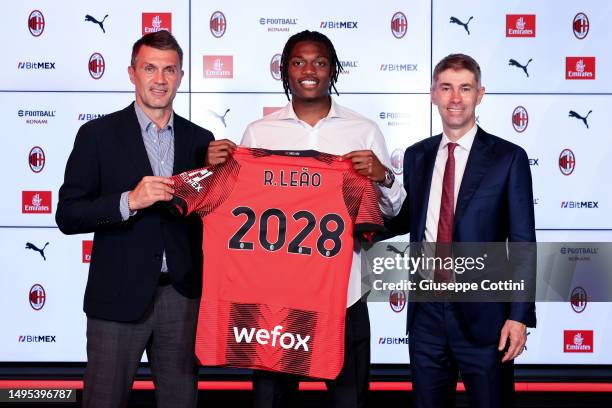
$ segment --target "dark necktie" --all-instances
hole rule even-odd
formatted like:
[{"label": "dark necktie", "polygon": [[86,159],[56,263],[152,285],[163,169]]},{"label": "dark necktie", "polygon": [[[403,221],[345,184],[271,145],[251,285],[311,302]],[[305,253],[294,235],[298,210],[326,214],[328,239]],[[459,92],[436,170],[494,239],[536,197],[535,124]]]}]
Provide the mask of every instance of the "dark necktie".
[{"label": "dark necktie", "polygon": [[[455,164],[454,151],[457,145],[456,143],[448,143],[448,156],[445,167],[444,174],[438,226],[437,234],[436,257],[441,258],[444,265],[444,260],[452,255],[451,246],[453,235],[454,211],[454,193],[455,171]],[[448,282],[452,281],[452,269],[436,268],[434,278],[435,282]]]}]

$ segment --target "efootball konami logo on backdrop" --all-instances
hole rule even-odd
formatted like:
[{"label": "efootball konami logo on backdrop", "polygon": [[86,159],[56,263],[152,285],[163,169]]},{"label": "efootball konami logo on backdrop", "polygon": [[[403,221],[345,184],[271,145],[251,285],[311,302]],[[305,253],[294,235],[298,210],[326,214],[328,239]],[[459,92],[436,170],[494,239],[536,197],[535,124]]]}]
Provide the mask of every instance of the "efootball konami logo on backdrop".
[{"label": "efootball konami logo on backdrop", "polygon": [[585,38],[589,34],[590,25],[589,20],[586,14],[582,13],[578,13],[574,18],[572,24],[572,29],[575,37],[581,40]]},{"label": "efootball konami logo on backdrop", "polygon": [[166,12],[160,13],[142,12],[142,35],[159,31],[164,30],[172,32],[172,13]]},{"label": "efootball konami logo on backdrop", "polygon": [[31,170],[35,173],[40,173],[43,169],[45,165],[45,153],[41,147],[35,146],[30,151],[28,155],[28,163]]},{"label": "efootball konami logo on backdrop", "polygon": [[88,62],[88,70],[91,77],[96,80],[100,79],[104,75],[105,69],[105,62],[104,58],[101,54],[96,52],[91,55]]},{"label": "efootball konami logo on backdrop", "polygon": [[282,58],[281,54],[275,54],[270,61],[270,65],[269,69],[272,76],[275,80],[281,80],[281,58]]},{"label": "efootball konami logo on backdrop", "polygon": [[506,15],[506,37],[536,37],[536,15]]},{"label": "efootball konami logo on backdrop", "polygon": [[400,39],[404,37],[407,31],[408,26],[408,22],[406,17],[404,13],[400,12],[396,12],[391,19],[390,27],[392,33],[395,38]]},{"label": "efootball konami logo on backdrop", "polygon": [[525,131],[528,125],[529,121],[529,116],[527,111],[523,106],[518,106],[513,110],[512,117],[512,126],[516,132],[521,133]]},{"label": "efootball konami logo on backdrop", "polygon": [[52,196],[51,191],[22,191],[22,214],[48,214],[52,212],[52,208],[51,206],[52,200]]},{"label": "efootball konami logo on backdrop", "polygon": [[42,285],[38,284],[34,284],[30,289],[28,298],[30,305],[33,309],[37,311],[41,310],[44,306],[46,302],[46,294],[45,290]]},{"label": "efootball konami logo on backdrop", "polygon": [[596,76],[596,57],[566,57],[566,80],[595,80]]},{"label": "efootball konami logo on backdrop", "polygon": [[564,149],[561,153],[559,157],[559,169],[563,175],[568,176],[572,174],[575,168],[576,162],[575,156],[572,150],[568,149]]},{"label": "efootball konami logo on backdrop", "polygon": [[225,15],[220,11],[215,11],[210,18],[210,30],[212,35],[216,38],[220,38],[225,34],[227,26],[227,21]]},{"label": "efootball konami logo on backdrop", "polygon": [[32,36],[39,37],[43,33],[45,26],[45,21],[44,16],[41,11],[37,10],[33,10],[28,17],[28,28]]},{"label": "efootball konami logo on backdrop", "polygon": [[219,78],[226,79],[233,78],[233,56],[221,55],[203,55],[204,78]]}]

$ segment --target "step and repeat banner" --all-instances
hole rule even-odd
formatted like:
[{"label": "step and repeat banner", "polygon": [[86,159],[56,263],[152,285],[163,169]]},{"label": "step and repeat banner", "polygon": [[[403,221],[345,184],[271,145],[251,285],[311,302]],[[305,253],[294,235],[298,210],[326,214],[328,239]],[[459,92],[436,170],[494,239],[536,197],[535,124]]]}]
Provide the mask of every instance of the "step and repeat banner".
[{"label": "step and repeat banner", "polygon": [[[53,220],[64,169],[78,128],[86,122],[127,106],[135,98],[127,72],[133,42],[146,32],[171,30],[183,48],[185,74],[174,104],[177,113],[214,132],[216,137],[239,141],[247,124],[287,104],[280,79],[280,53],[289,36],[305,29],[321,31],[332,40],[345,71],[339,76],[337,101],[375,121],[385,136],[394,171],[401,180],[403,153],[407,146],[441,131],[441,123],[429,97],[431,71],[439,59],[452,52],[470,53],[481,65],[487,94],[476,112],[479,125],[489,132],[521,145],[528,151],[534,183],[534,204],[539,242],[612,242],[612,191],[608,167],[612,153],[612,133],[606,119],[612,110],[612,52],[610,48],[612,5],[601,1],[509,1],[505,2],[433,0],[367,2],[314,0],[306,4],[276,0],[250,1],[117,1],[96,2],[38,0],[5,4],[2,29],[6,39],[0,79],[0,108],[3,126],[1,168],[5,178],[0,206],[0,362],[85,361],[85,317],[81,309],[93,235],[63,236]],[[612,304],[588,302],[588,290],[577,287],[572,302],[537,304],[538,329],[530,329],[527,349],[517,361],[526,364],[612,364]],[[373,363],[409,363],[405,319],[406,293],[394,292],[387,302],[370,302]],[[568,244],[564,251],[589,255],[567,261],[589,263],[596,255],[576,244]]]}]

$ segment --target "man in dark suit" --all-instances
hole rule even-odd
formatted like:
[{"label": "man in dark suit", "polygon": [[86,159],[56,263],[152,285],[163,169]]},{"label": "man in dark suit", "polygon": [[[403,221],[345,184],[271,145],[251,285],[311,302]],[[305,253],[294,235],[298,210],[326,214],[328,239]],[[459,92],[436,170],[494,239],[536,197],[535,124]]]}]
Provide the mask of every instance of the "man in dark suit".
[{"label": "man in dark suit", "polygon": [[172,35],[165,31],[145,35],[134,44],[128,73],[135,88],[136,102],[124,109],[88,123],[80,128],[66,167],[64,183],[60,189],[56,221],[61,231],[67,234],[95,232],[89,275],[84,300],[84,310],[87,315],[87,366],[84,379],[83,405],[87,407],[122,407],[126,405],[138,365],[145,349],[150,362],[158,407],[194,407],[197,403],[197,368],[194,350],[195,334],[202,274],[201,223],[198,217],[172,218],[164,203],[172,198],[173,189],[169,176],[205,165],[208,144],[214,138],[210,132],[173,113],[172,103],[182,78],[182,50]]},{"label": "man in dark suit", "polygon": [[[408,148],[404,158],[404,185],[407,195],[399,215],[390,222],[390,229],[395,233],[410,233],[410,242],[447,244],[465,242],[535,242],[535,233],[531,175],[527,155],[520,147],[483,131],[475,123],[475,108],[481,101],[485,91],[480,82],[480,67],[473,58],[461,54],[452,54],[440,61],[434,69],[431,91],[432,103],[437,106],[442,120],[443,134],[426,139]],[[526,327],[535,327],[535,305],[529,302],[460,303],[440,300],[435,302],[411,302],[408,307],[407,326],[410,334],[409,343],[416,407],[454,407],[454,395],[459,371],[472,407],[498,407],[513,402],[513,359],[521,353],[526,342]],[[529,274],[533,272],[533,258],[515,258],[511,262],[504,259],[501,263],[509,266],[513,274]],[[434,282],[456,278],[435,271]]]}]

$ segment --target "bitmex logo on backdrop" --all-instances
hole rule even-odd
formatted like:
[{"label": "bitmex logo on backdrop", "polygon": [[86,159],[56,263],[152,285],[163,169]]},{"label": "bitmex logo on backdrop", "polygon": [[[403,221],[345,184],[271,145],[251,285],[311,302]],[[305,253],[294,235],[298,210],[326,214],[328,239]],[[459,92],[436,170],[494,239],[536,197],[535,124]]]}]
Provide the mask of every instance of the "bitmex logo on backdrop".
[{"label": "bitmex logo on backdrop", "polygon": [[107,114],[95,113],[79,113],[78,116],[77,120],[80,121],[88,121],[102,117],[106,115]]},{"label": "bitmex logo on backdrop", "polygon": [[566,80],[596,80],[596,57],[566,57]]},{"label": "bitmex logo on backdrop", "polygon": [[90,263],[91,261],[91,257],[93,245],[93,241],[91,240],[83,240],[82,243],[82,262],[85,263]]},{"label": "bitmex logo on backdrop", "polygon": [[536,15],[506,15],[506,37],[536,37]]},{"label": "bitmex logo on backdrop", "polygon": [[26,214],[29,213],[36,214],[40,214],[51,213],[52,209],[52,198],[51,191],[22,191],[22,213]]},{"label": "bitmex logo on backdrop", "polygon": [[142,12],[142,35],[150,33],[157,32],[162,30],[166,30],[172,33],[172,13],[166,12],[160,13]]},{"label": "bitmex logo on backdrop", "polygon": [[55,62],[20,62],[22,61],[18,62],[17,68],[21,70],[54,70],[55,68]]},{"label": "bitmex logo on backdrop", "polygon": [[54,335],[20,335],[18,341],[21,343],[55,343],[56,341],[56,336]]},{"label": "bitmex logo on backdrop", "polygon": [[323,29],[358,29],[358,22],[356,21],[321,21],[320,24],[320,28]]},{"label": "bitmex logo on backdrop", "polygon": [[278,344],[284,349],[290,349],[299,350],[300,348],[304,351],[309,351],[308,342],[311,336],[307,334],[304,338],[298,333],[295,334],[288,332],[281,333],[283,326],[277,325],[270,331],[263,328],[258,329],[252,328],[239,328],[234,326],[233,329],[236,343],[251,343],[255,336],[255,341],[261,345],[270,345],[275,348],[278,338]]},{"label": "bitmex logo on backdrop", "polygon": [[564,353],[593,353],[594,349],[594,334],[593,330],[564,330]]},{"label": "bitmex logo on backdrop", "polygon": [[233,78],[233,56],[221,55],[203,55],[204,78]]},{"label": "bitmex logo on backdrop", "polygon": [[409,343],[409,338],[410,337],[407,336],[403,337],[379,337],[379,339],[378,344],[389,345],[395,345],[393,344],[402,345],[408,345]]}]

